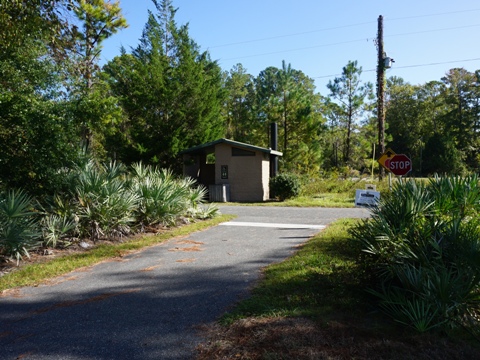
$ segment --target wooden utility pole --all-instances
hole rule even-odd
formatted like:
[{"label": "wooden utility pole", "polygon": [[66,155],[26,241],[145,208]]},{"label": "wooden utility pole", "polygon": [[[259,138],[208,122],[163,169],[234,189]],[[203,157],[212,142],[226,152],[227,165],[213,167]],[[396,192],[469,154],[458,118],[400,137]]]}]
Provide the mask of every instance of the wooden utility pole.
[{"label": "wooden utility pole", "polygon": [[[377,45],[378,53],[377,76],[377,105],[378,127],[378,150],[379,154],[378,159],[385,151],[385,125],[384,102],[384,95],[385,73],[384,54],[383,41],[383,17],[381,14],[378,19],[378,28]],[[385,171],[383,167],[380,167],[379,179],[382,180],[385,174]]]}]

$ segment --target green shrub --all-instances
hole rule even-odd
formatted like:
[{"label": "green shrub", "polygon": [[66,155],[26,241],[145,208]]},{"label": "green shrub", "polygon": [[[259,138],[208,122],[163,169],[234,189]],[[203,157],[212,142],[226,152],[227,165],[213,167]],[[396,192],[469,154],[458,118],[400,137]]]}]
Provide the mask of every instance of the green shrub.
[{"label": "green shrub", "polygon": [[132,173],[130,181],[132,190],[139,197],[139,204],[135,212],[137,221],[142,227],[147,226],[154,226],[158,224],[169,225],[174,225],[180,217],[189,218],[206,218],[215,216],[219,208],[212,206],[205,209],[200,206],[203,202],[206,195],[206,189],[202,186],[196,186],[195,180],[189,179],[179,179],[173,176],[171,171],[163,169],[162,170],[137,163],[132,166]]},{"label": "green shrub", "polygon": [[48,214],[43,218],[41,222],[43,235],[43,245],[46,247],[51,247],[55,248],[59,246],[66,247],[72,244],[69,238],[76,228],[76,223],[72,220],[65,216],[61,216],[54,214]]},{"label": "green shrub", "polygon": [[37,214],[32,211],[33,207],[33,199],[21,190],[12,190],[0,195],[0,251],[8,257],[15,258],[17,262],[25,256],[29,257],[29,251],[39,247],[40,243],[41,233],[37,218]]},{"label": "green shrub", "polygon": [[135,163],[130,170],[118,163],[98,164],[91,160],[87,160],[72,169],[64,169],[65,182],[66,186],[51,196],[44,196],[34,210],[33,199],[22,191],[13,191],[0,193],[0,255],[16,258],[18,262],[24,256],[29,256],[29,251],[42,245],[46,247],[67,247],[79,238],[89,237],[94,242],[99,239],[114,239],[128,234],[132,231],[144,231],[147,227],[159,225],[175,225],[181,220],[187,222],[193,219],[203,219],[212,218],[218,214],[218,208],[214,205],[204,206],[204,200],[207,192],[205,187],[199,185],[191,178],[176,178],[171,171]]},{"label": "green shrub", "polygon": [[377,206],[373,207],[371,219],[366,219],[351,230],[352,237],[361,242],[365,256],[365,263],[370,270],[374,284],[372,291],[379,299],[381,308],[395,320],[423,332],[437,327],[476,324],[474,328],[480,326],[477,317],[480,310],[480,222],[477,215],[480,208],[480,191],[477,176],[463,178],[457,177],[435,178],[426,183],[411,181],[397,183],[390,192],[381,198]]},{"label": "green shrub", "polygon": [[102,237],[112,238],[124,235],[130,233],[130,226],[134,223],[135,219],[133,215],[138,203],[138,196],[127,187],[123,174],[122,167],[114,164],[99,166],[95,165],[93,162],[89,162],[86,166],[79,170],[78,177],[75,188],[75,201],[77,205],[77,216],[79,220],[79,225],[80,235],[89,237],[94,241]]},{"label": "green shrub", "polygon": [[161,170],[140,164],[134,164],[134,174],[132,177],[132,190],[136,193],[139,198],[139,205],[136,212],[137,219],[142,226],[153,226],[158,224],[171,225],[175,224],[178,217],[185,214],[189,206],[187,199],[189,192],[189,188],[188,184],[181,184],[173,175],[171,171],[167,170]]},{"label": "green shrub", "polygon": [[278,174],[276,177],[270,179],[270,184],[269,182],[271,197],[276,198],[282,201],[291,198],[299,196],[301,187],[299,178],[295,174],[289,173]]},{"label": "green shrub", "polygon": [[365,184],[372,184],[376,186],[376,191],[384,193],[389,191],[388,177],[380,181],[377,179],[373,179],[370,177],[350,177],[344,178],[335,172],[324,174],[321,176],[302,176],[302,196],[314,197],[323,194],[345,194],[354,198],[356,189],[365,189]]}]

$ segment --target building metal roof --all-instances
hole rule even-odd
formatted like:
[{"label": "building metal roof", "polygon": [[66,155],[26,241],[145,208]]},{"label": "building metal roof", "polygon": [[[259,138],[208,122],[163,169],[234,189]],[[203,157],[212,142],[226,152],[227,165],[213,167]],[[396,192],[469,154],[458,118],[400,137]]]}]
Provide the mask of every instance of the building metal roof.
[{"label": "building metal roof", "polygon": [[200,145],[184,150],[179,153],[180,155],[187,154],[205,154],[213,152],[216,145],[224,143],[233,146],[255,151],[259,151],[261,152],[278,156],[282,156],[283,153],[269,148],[265,148],[252,145],[223,138],[211,142]]}]

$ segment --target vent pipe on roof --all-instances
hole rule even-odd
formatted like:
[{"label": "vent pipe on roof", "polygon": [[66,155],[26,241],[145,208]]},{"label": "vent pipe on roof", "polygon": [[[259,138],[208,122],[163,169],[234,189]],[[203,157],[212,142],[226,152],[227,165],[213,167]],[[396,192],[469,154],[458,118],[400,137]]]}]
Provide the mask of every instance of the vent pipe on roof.
[{"label": "vent pipe on roof", "polygon": [[[277,123],[271,123],[270,126],[270,137],[271,141],[270,148],[273,150],[277,151],[278,149],[278,127]],[[274,155],[275,154],[270,154],[270,177],[274,177],[277,175],[278,169],[278,156]]]}]

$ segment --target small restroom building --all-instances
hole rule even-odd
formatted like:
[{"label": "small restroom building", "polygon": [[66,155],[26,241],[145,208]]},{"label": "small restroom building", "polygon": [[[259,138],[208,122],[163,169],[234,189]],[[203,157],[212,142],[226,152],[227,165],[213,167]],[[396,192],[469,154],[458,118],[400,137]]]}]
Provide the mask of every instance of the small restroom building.
[{"label": "small restroom building", "polygon": [[270,199],[269,186],[269,180],[271,176],[275,175],[278,158],[283,154],[278,151],[222,138],[215,141],[193,147],[185,150],[180,153],[183,157],[183,169],[184,175],[195,179],[209,189],[209,201],[222,202],[258,202]]}]

